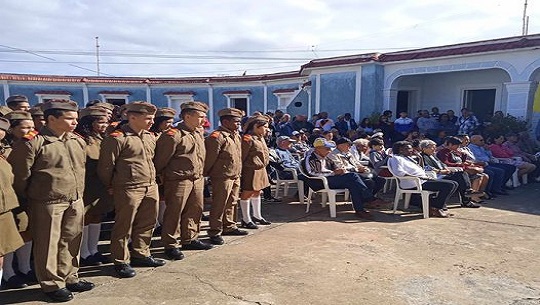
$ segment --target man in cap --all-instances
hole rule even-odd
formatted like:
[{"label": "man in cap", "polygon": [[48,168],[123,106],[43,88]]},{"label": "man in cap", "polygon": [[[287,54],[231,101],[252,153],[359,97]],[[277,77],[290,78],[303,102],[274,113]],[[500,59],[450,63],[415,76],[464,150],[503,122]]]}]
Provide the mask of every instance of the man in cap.
[{"label": "man in cap", "polygon": [[[115,208],[115,222],[111,235],[111,253],[117,275],[122,278],[133,277],[137,274],[132,267],[156,267],[165,265],[165,261],[151,256],[150,249],[151,239],[158,211],[158,188],[156,182],[156,172],[152,161],[156,145],[155,137],[148,130],[152,126],[156,107],[149,103],[140,101],[127,104],[127,122],[102,140],[97,170],[98,175],[103,183],[112,190]],[[132,243],[132,254],[128,248],[128,243],[131,237]]]},{"label": "man in cap", "polygon": [[198,239],[200,228],[200,223],[203,210],[204,191],[204,178],[203,174],[205,153],[204,139],[201,128],[205,120],[208,107],[205,103],[197,102],[188,102],[181,105],[181,116],[183,120],[176,128],[172,128],[161,135],[157,142],[156,152],[154,160],[157,172],[164,184],[164,191],[166,208],[164,214],[161,237],[165,248],[165,255],[174,260],[180,260],[185,257],[180,250],[177,238],[181,238],[182,250],[207,250],[213,246]]},{"label": "man in cap", "polygon": [[205,140],[206,155],[204,169],[204,175],[210,177],[212,185],[212,205],[210,210],[208,235],[212,244],[219,245],[224,243],[223,239],[220,235],[248,235],[247,231],[238,229],[236,222],[236,217],[237,203],[240,186],[240,177],[242,165],[241,146],[241,139],[239,133],[239,129],[243,113],[241,110],[233,108],[224,108],[217,113],[220,118],[220,127],[209,135]]},{"label": "man in cap", "polygon": [[12,111],[9,107],[5,106],[0,106],[0,117],[4,117],[4,116]]},{"label": "man in cap", "polygon": [[[364,202],[375,200],[370,190],[369,190],[357,173],[349,172],[339,164],[332,159],[328,157],[332,149],[336,147],[336,144],[323,138],[317,138],[314,142],[314,150],[306,156],[301,165],[308,176],[324,176],[328,179],[328,184],[331,189],[348,189],[350,192],[355,213],[359,218],[368,219],[373,219],[373,217],[368,211],[364,209]],[[317,180],[311,180],[307,179],[306,182],[312,189],[316,191],[322,188],[322,182]]]},{"label": "man in cap", "polygon": [[73,299],[72,292],[88,291],[94,287],[92,283],[79,279],[77,273],[79,266],[78,254],[80,249],[83,226],[84,207],[82,198],[84,189],[85,163],[86,157],[84,140],[72,132],[77,125],[77,103],[66,100],[51,100],[42,106],[47,125],[41,129],[40,133],[31,133],[26,135],[23,141],[16,142],[8,160],[12,164],[14,176],[14,188],[23,205],[27,205],[29,210],[34,244],[34,259],[36,275],[43,291],[53,300],[63,302]]},{"label": "man in cap", "polygon": [[40,108],[43,103],[39,103],[35,105],[29,110],[29,111],[31,115],[34,122],[34,128],[39,131],[44,125],[45,127],[45,120],[43,110]]},{"label": "man in cap", "polygon": [[29,111],[30,107],[30,105],[27,97],[23,95],[13,95],[9,97],[8,97],[6,101],[7,106],[12,110],[14,110]]}]

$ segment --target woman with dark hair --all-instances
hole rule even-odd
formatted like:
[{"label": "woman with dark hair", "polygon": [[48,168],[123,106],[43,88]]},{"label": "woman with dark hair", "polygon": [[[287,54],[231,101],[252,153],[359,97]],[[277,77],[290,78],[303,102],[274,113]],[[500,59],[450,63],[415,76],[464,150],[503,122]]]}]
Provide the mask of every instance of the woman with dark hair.
[{"label": "woman with dark hair", "polygon": [[360,122],[359,126],[365,133],[369,134],[373,133],[374,129],[374,128],[373,124],[372,124],[370,119],[366,117],[367,118],[362,119],[361,124]]},{"label": "woman with dark hair", "polygon": [[103,185],[97,175],[97,166],[100,154],[100,148],[103,137],[109,125],[109,121],[105,109],[93,106],[80,110],[80,120],[75,130],[75,132],[82,136],[87,144],[86,149],[86,156],[85,187],[83,195],[83,200],[86,208],[85,219],[85,223],[80,251],[81,262],[81,266],[97,265],[108,261],[98,250],[98,245],[102,219],[105,214],[112,211],[114,207],[111,196],[107,191],[107,187]]},{"label": "woman with dark hair", "polygon": [[158,109],[155,116],[154,120],[154,124],[152,126],[149,131],[154,133],[158,137],[164,132],[171,128],[176,114],[176,110],[172,108],[164,107]]},{"label": "woman with dark hair", "polygon": [[[20,236],[25,244],[14,252],[6,254],[4,258],[3,279],[4,277],[4,287],[11,289],[23,288],[37,281],[35,274],[31,269],[31,262],[30,262],[32,247],[32,240],[30,231],[28,225],[28,217],[25,209],[21,207],[15,207],[12,211],[16,221]],[[4,152],[2,156],[3,159],[7,158],[11,151],[11,147],[15,142],[20,140],[29,133],[34,131],[34,124],[31,114],[25,111],[14,111],[5,115],[5,119],[9,120],[9,128],[6,134]],[[13,261],[16,256],[17,260],[17,268],[21,275],[18,275],[13,268]],[[9,204],[16,204],[16,202],[9,202]]]},{"label": "woman with dark hair", "polygon": [[[256,115],[249,118],[246,122],[243,129],[244,133],[242,140],[242,163],[241,185],[240,204],[243,218],[241,224],[242,227],[250,229],[257,229],[258,227],[255,223],[262,225],[272,224],[263,218],[261,212],[261,200],[260,191],[270,185],[266,168],[269,162],[269,150],[265,142],[265,138],[269,131],[269,117],[261,115]],[[250,202],[253,209],[253,218],[251,217],[250,208]]]},{"label": "woman with dark hair", "polygon": [[451,121],[449,115],[445,113],[444,113],[440,115],[438,119],[439,123],[439,131],[445,131],[446,135],[450,136],[455,135],[457,131],[457,127],[454,122]]},{"label": "woman with dark hair", "polygon": [[[484,173],[483,167],[479,165],[467,160],[467,156],[460,151],[460,147],[463,141],[456,137],[447,137],[444,147],[437,153],[437,157],[445,164],[450,167],[458,167],[468,174],[471,181],[471,188],[478,193],[483,192],[486,188],[489,181],[489,176]],[[479,195],[471,196],[471,201],[474,203],[483,203]]]}]

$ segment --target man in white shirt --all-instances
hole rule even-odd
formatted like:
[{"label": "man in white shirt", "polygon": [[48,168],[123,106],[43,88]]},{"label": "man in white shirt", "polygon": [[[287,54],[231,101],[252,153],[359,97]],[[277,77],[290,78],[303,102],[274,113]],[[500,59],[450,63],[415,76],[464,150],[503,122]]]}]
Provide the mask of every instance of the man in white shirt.
[{"label": "man in white shirt", "polygon": [[[424,169],[417,164],[411,157],[414,152],[412,145],[406,141],[399,141],[393,144],[392,150],[394,154],[392,157],[388,159],[388,166],[391,172],[396,176],[401,177],[409,176],[421,178],[422,183],[422,189],[439,193],[435,197],[430,197],[430,216],[439,217],[447,217],[449,216],[444,209],[446,203],[450,197],[457,188],[457,183],[449,180],[438,180],[428,177]],[[405,189],[413,189],[417,187],[414,181],[405,180],[399,182],[401,187]]]}]

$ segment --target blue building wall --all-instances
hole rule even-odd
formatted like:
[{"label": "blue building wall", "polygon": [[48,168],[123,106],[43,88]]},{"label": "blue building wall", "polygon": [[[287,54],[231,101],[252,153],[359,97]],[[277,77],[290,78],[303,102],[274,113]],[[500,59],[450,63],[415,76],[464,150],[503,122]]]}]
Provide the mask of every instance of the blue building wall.
[{"label": "blue building wall", "polygon": [[[269,85],[267,88],[267,103],[268,101],[267,107],[268,111],[270,111],[274,112],[278,107],[278,98],[272,93],[276,90],[285,89],[297,89],[299,85],[298,83],[291,83],[289,84],[273,85]],[[262,107],[261,110],[262,112]]]},{"label": "blue building wall", "polygon": [[11,84],[9,86],[10,91],[10,95],[24,95],[28,98],[31,105],[34,105],[38,103],[38,97],[36,96],[36,92],[45,90],[48,91],[67,91],[71,93],[71,97],[70,98],[78,103],[80,107],[84,107],[83,92],[82,87],[54,85],[49,85],[44,83],[44,84],[29,85]]},{"label": "blue building wall", "polygon": [[[287,108],[287,113],[291,114],[291,116],[294,116],[299,114],[303,115],[307,115],[308,113],[308,104],[309,98],[308,93],[302,90],[298,94],[292,101],[290,105]],[[298,102],[300,106],[295,105],[297,104]]]},{"label": "blue building wall", "polygon": [[5,105],[4,91],[4,87],[2,86],[0,86],[0,97],[1,101],[0,105]]},{"label": "blue building wall", "polygon": [[360,110],[360,118],[369,117],[374,111],[379,113],[383,111],[382,107],[384,98],[383,96],[384,74],[384,68],[382,65],[374,64],[371,64],[362,66],[361,73],[361,87]]},{"label": "blue building wall", "polygon": [[320,92],[321,96],[320,101],[320,112],[328,112],[330,118],[334,118],[344,113],[354,113],[355,90],[356,84],[356,73],[352,72],[346,72],[342,73],[321,74]]}]

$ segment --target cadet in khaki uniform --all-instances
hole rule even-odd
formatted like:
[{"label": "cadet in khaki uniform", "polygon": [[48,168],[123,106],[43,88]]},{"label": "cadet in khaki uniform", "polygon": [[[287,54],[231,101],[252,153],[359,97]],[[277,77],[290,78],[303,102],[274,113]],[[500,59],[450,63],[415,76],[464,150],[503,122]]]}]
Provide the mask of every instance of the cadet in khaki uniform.
[{"label": "cadet in khaki uniform", "polygon": [[182,248],[188,250],[204,250],[212,248],[212,245],[202,242],[198,238],[203,207],[203,201],[204,179],[203,174],[205,151],[202,127],[209,106],[200,102],[189,102],[181,105],[181,116],[183,120],[176,128],[172,128],[161,135],[157,142],[155,160],[156,169],[164,184],[164,191],[166,207],[162,227],[162,242],[165,248],[165,253],[169,258],[178,260],[185,257],[179,248],[177,237],[181,238]]},{"label": "cadet in khaki uniform", "polygon": [[[269,130],[269,117],[262,115],[254,115],[247,120],[243,128],[244,132],[242,139],[242,160],[243,164],[241,178],[241,187],[240,202],[243,218],[241,226],[250,229],[257,229],[258,227],[254,222],[264,225],[269,225],[270,223],[262,217],[261,210],[261,202],[260,191],[270,185],[266,168],[269,162],[269,151],[265,141],[265,138]],[[250,208],[250,201],[253,208],[253,218],[251,217]]]},{"label": "cadet in khaki uniform", "polygon": [[[17,198],[12,186],[13,180],[12,168],[1,153],[0,156],[0,230],[1,234],[0,243],[0,279],[2,278],[3,256],[12,252],[23,246],[24,243],[18,231],[13,215],[11,211],[19,206]],[[0,117],[0,141],[4,138],[10,126],[9,120]]]},{"label": "cadet in khaki uniform", "polygon": [[[156,107],[146,102],[134,102],[127,105],[127,116],[128,122],[103,139],[101,147],[97,170],[98,175],[104,184],[112,190],[115,208],[115,221],[111,235],[111,254],[114,261],[116,271],[119,277],[134,277],[136,273],[132,266],[140,267],[156,267],[165,265],[165,260],[153,258],[150,254],[150,243],[157,216],[158,204],[158,190],[156,182],[156,174],[153,161],[156,142],[154,135],[147,130],[152,126]],[[131,237],[133,249],[131,255],[128,247],[128,242]]]},{"label": "cadet in khaki uniform", "polygon": [[86,158],[85,151],[86,144],[82,138],[72,133],[77,124],[77,105],[74,101],[54,100],[43,104],[42,108],[47,122],[46,126],[42,128],[39,134],[28,134],[24,140],[16,142],[8,159],[13,168],[14,178],[14,188],[23,204],[27,204],[29,209],[30,223],[34,245],[34,261],[37,278],[44,292],[55,301],[70,301],[73,297],[71,291],[79,292],[89,290],[95,286],[91,283],[79,280],[77,274],[79,263],[78,255],[81,243],[84,214],[84,208],[82,199],[84,187],[85,163]]},{"label": "cadet in khaki uniform", "polygon": [[109,124],[108,114],[105,108],[93,106],[79,110],[80,121],[75,131],[87,142],[86,153],[87,159],[86,164],[85,187],[83,198],[86,211],[85,216],[85,225],[83,231],[83,236],[80,255],[81,259],[81,266],[96,265],[109,262],[98,250],[98,246],[102,219],[105,214],[114,210],[112,196],[108,193],[107,188],[99,179],[97,172],[97,166],[99,158],[100,149],[104,134]]},{"label": "cadet in khaki uniform", "polygon": [[224,243],[223,239],[220,235],[248,235],[247,231],[237,229],[236,216],[237,203],[240,186],[240,176],[242,167],[241,144],[241,138],[238,130],[240,126],[243,111],[233,108],[227,108],[219,111],[218,115],[220,119],[221,126],[210,134],[205,140],[206,156],[204,170],[204,175],[210,177],[212,185],[212,204],[209,219],[210,228],[208,232],[210,240],[213,244],[220,245]]},{"label": "cadet in khaki uniform", "polygon": [[17,111],[15,110],[25,111],[29,111],[30,109],[30,105],[27,97],[23,95],[12,95],[6,99],[6,105],[12,110]]}]

